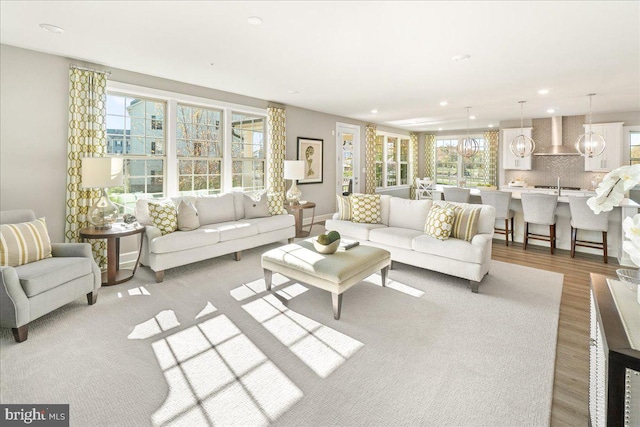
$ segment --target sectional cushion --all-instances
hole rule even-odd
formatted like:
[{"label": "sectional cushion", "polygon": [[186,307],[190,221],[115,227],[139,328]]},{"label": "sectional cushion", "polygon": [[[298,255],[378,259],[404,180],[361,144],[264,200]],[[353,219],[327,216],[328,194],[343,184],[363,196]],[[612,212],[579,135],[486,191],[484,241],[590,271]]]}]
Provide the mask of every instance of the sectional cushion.
[{"label": "sectional cushion", "polygon": [[350,221],[352,218],[352,212],[350,199],[348,196],[344,196],[336,195],[338,211],[338,218],[335,219]]},{"label": "sectional cushion", "polygon": [[472,244],[466,241],[459,239],[454,239],[440,240],[429,235],[425,234],[414,238],[412,242],[412,249],[417,252],[423,253],[456,260],[463,260],[470,263],[483,264],[485,255],[484,245],[478,244]]},{"label": "sectional cushion", "polygon": [[396,227],[409,228],[414,230],[423,231],[429,211],[433,202],[430,200],[412,200],[395,197],[390,200],[389,225],[391,227]]},{"label": "sectional cushion", "polygon": [[35,220],[27,222],[15,224],[4,224],[0,225],[0,265],[14,267],[51,257],[51,242],[47,231],[45,219],[40,218]]},{"label": "sectional cushion", "polygon": [[356,223],[363,223],[378,224],[382,223],[382,217],[380,195],[368,194],[351,194],[350,198],[352,210],[352,221]]},{"label": "sectional cushion", "polygon": [[197,229],[200,225],[198,216],[197,211],[194,206],[189,202],[185,202],[183,199],[178,206],[177,221],[179,231],[188,231]]},{"label": "sectional cushion", "polygon": [[152,253],[170,253],[215,244],[220,241],[220,231],[213,229],[206,229],[202,228],[184,232],[178,231],[152,239],[149,243],[149,251]]},{"label": "sectional cushion", "polygon": [[265,233],[278,230],[285,229],[289,227],[295,227],[295,220],[293,215],[286,214],[284,215],[275,215],[263,218],[246,219],[246,222],[257,225],[259,233]]},{"label": "sectional cushion", "polygon": [[233,221],[236,219],[234,197],[234,193],[227,193],[223,194],[213,195],[196,198],[196,209],[197,209],[201,226],[211,224],[215,224],[229,221]]},{"label": "sectional cushion", "polygon": [[332,231],[334,230],[339,232],[341,236],[346,236],[365,241],[369,239],[369,235],[371,230],[379,228],[385,228],[388,226],[381,224],[355,223],[351,221],[344,221],[331,219],[325,221],[325,227],[327,231]]},{"label": "sectional cushion", "polygon": [[153,202],[149,202],[148,205],[149,215],[153,225],[161,231],[162,235],[165,235],[176,231],[178,226],[176,208],[173,203],[161,204]]},{"label": "sectional cushion", "polygon": [[233,221],[202,226],[202,229],[218,231],[220,236],[220,242],[233,240],[250,237],[259,234],[259,229],[257,224],[252,223],[249,221],[241,221]]},{"label": "sectional cushion", "polygon": [[244,218],[248,219],[255,218],[260,218],[267,217],[271,216],[269,209],[268,198],[266,192],[257,192],[259,193],[247,194],[243,194],[243,202]]},{"label": "sectional cushion", "polygon": [[369,241],[379,243],[395,247],[411,250],[413,239],[418,236],[423,235],[422,231],[398,227],[386,227],[382,228],[378,228],[370,230],[369,235]]},{"label": "sectional cushion", "polygon": [[424,232],[433,237],[440,240],[446,240],[450,236],[455,216],[454,210],[450,208],[436,205],[433,205],[430,210],[425,225]]}]

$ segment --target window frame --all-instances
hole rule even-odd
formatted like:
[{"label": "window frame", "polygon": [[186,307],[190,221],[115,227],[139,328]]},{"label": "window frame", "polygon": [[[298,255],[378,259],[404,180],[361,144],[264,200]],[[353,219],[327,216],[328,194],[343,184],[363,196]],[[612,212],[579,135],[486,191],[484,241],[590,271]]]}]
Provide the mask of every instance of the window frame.
[{"label": "window frame", "polygon": [[[413,159],[411,147],[411,139],[410,135],[403,135],[379,130],[376,134],[376,147],[379,145],[379,138],[382,138],[382,161],[376,159],[374,154],[374,162],[376,166],[374,169],[376,184],[376,189],[386,189],[384,190],[409,188],[413,185],[410,181],[413,168],[417,166],[417,159]],[[389,138],[396,138],[394,152],[394,159],[390,161],[388,150]],[[396,183],[393,185],[389,185],[389,164],[395,164],[395,175]],[[398,184],[398,181],[401,180],[401,165],[407,164],[407,182],[404,184]],[[401,149],[403,140],[407,140],[407,161],[401,161]],[[378,172],[377,173],[378,166],[382,166],[381,186],[379,185]]]},{"label": "window frame", "polygon": [[[469,163],[465,161],[464,157],[456,153],[456,169],[455,182],[443,182],[439,179],[445,178],[445,175],[438,175],[438,165],[442,162],[438,162],[438,141],[456,141],[457,144],[463,138],[467,138],[466,134],[462,135],[436,135],[434,147],[436,151],[434,157],[434,179],[436,184],[441,185],[458,185],[461,179],[465,179],[465,187],[475,188],[482,184],[487,185],[493,185],[493,183],[487,182],[475,182],[471,185],[467,180],[465,173],[465,166],[469,164]],[[475,133],[470,133],[469,138],[475,138],[482,145],[480,152],[490,149],[488,148],[487,141],[482,134]],[[489,167],[483,159],[482,163],[475,162],[472,164],[482,164],[484,168]],[[445,162],[449,164],[454,162]]]}]

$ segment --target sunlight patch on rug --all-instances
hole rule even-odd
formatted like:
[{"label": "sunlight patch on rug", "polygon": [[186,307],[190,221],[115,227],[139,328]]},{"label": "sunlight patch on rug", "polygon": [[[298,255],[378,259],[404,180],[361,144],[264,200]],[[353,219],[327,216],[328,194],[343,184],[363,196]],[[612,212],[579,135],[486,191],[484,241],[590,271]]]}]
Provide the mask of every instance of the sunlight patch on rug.
[{"label": "sunlight patch on rug", "polygon": [[207,302],[206,306],[196,315],[195,319],[200,319],[198,318],[204,317],[217,311],[217,307],[213,306],[211,302]]},{"label": "sunlight patch on rug", "polygon": [[276,295],[277,294],[287,300],[290,300],[297,296],[298,296],[309,290],[304,286],[303,286],[298,283],[294,283],[294,284],[280,290],[276,291]]},{"label": "sunlight patch on rug", "polygon": [[[417,298],[421,297],[426,293],[420,290],[396,281],[389,278],[387,278],[387,282],[386,287],[406,294]],[[377,286],[382,286],[382,279],[380,274],[377,273],[370,276],[363,280],[364,281],[373,284]]]},{"label": "sunlight patch on rug", "polygon": [[180,324],[173,310],[164,310],[159,313],[153,318],[146,321],[135,326],[132,332],[128,335],[127,339],[146,339],[165,331],[178,327]]},{"label": "sunlight patch on rug", "polygon": [[[136,287],[128,290],[127,292],[129,296],[149,296],[152,294],[146,289],[146,285],[144,286]],[[118,298],[122,298],[123,296],[122,292],[118,292],[117,294]]]},{"label": "sunlight patch on rug", "polygon": [[[239,287],[231,290],[230,295],[237,301],[242,301],[246,299],[254,296],[266,291],[266,284],[264,278],[263,278],[244,284]],[[279,286],[290,281],[288,278],[278,273],[272,275],[272,286]]]},{"label": "sunlight patch on rug", "polygon": [[364,344],[346,335],[291,310],[285,306],[273,295],[268,295],[255,301],[246,304],[242,306],[255,320],[261,324],[275,337],[292,351],[295,355],[321,378],[326,378],[361,348]]}]

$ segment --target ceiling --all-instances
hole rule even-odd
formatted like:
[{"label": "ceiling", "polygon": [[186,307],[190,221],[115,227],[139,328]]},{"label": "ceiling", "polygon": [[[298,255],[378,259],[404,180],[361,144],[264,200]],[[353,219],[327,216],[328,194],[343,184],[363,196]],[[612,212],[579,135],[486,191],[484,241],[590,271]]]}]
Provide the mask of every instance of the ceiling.
[{"label": "ceiling", "polygon": [[[520,117],[520,100],[524,100],[524,118],[588,114],[588,93],[597,93],[593,100],[593,113],[640,111],[640,2],[634,1],[387,2],[157,1],[0,1],[0,42],[7,44],[277,102],[379,124],[418,131],[465,129],[467,105],[471,107],[471,128],[483,128]],[[38,27],[43,22],[64,28],[63,34],[52,34]],[[246,18],[254,16],[262,17],[262,25],[250,25]],[[452,61],[452,57],[462,54],[471,55],[467,61]],[[538,95],[537,90],[549,89],[548,95]]]}]

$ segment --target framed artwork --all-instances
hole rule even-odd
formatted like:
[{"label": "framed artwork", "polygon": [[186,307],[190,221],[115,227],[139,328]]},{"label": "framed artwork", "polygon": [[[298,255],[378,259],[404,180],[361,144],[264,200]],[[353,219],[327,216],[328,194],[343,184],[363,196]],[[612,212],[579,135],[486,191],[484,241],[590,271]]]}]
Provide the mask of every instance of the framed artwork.
[{"label": "framed artwork", "polygon": [[321,139],[298,137],[297,140],[297,159],[305,161],[305,178],[298,180],[298,184],[302,184],[323,183],[323,140]]}]

